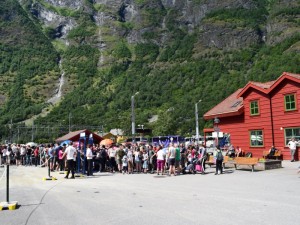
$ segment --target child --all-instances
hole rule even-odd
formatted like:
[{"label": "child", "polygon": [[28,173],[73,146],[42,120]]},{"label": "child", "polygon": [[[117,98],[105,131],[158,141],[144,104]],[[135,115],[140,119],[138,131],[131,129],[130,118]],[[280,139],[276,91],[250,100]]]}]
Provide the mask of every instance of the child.
[{"label": "child", "polygon": [[149,160],[148,154],[149,153],[145,152],[143,154],[143,165],[144,173],[147,173],[148,167],[148,158]]},{"label": "child", "polygon": [[128,173],[128,159],[126,155],[124,155],[122,159],[122,165],[123,175],[126,173]]}]

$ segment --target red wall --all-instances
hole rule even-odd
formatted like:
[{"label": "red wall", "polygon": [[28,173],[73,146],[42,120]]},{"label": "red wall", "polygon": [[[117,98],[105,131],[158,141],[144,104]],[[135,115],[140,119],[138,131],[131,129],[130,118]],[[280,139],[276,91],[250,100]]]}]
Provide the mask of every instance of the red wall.
[{"label": "red wall", "polygon": [[[281,150],[283,155],[283,159],[290,159],[289,148],[285,146],[284,139],[284,128],[289,127],[300,127],[300,85],[291,81],[284,80],[281,84],[277,86],[275,90],[270,94],[271,98],[271,103],[268,95],[262,93],[254,89],[250,89],[244,96],[244,114],[237,116],[221,118],[220,119],[219,127],[221,132],[230,133],[231,142],[235,147],[237,146],[241,147],[244,152],[252,152],[254,157],[258,157],[261,158],[264,150],[269,150],[273,143],[273,137],[275,147]],[[250,147],[250,137],[249,130],[263,130],[264,140],[264,147]],[[297,93],[297,111],[285,112],[284,107],[284,94]],[[260,114],[255,116],[250,116],[250,101],[258,99],[259,103]],[[272,103],[273,125],[273,135],[272,132],[272,125],[270,105]],[[296,157],[300,158],[299,148]]]},{"label": "red wall", "polygon": [[[284,128],[300,127],[300,119],[299,121],[300,115],[300,84],[288,80],[281,83],[272,94],[273,121],[274,127],[275,145],[283,151],[283,159],[290,159],[290,153],[289,148],[285,146],[284,139]],[[291,93],[296,93],[297,110],[288,112],[285,111],[284,100],[284,95],[289,94],[293,94]],[[299,147],[298,150],[298,154],[297,155],[299,161]]]}]

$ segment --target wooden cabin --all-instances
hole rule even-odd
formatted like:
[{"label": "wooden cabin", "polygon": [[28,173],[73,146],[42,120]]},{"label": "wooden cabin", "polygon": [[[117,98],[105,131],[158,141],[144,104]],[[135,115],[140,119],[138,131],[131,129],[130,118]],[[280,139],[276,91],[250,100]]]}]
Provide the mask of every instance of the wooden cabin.
[{"label": "wooden cabin", "polygon": [[[218,118],[219,123],[217,124],[219,131],[230,134],[231,143],[242,148],[244,152],[252,152],[254,157],[263,157],[263,151],[269,150],[273,144],[277,149],[281,150],[283,159],[290,159],[290,152],[287,144],[293,136],[300,143],[300,74],[294,74],[285,72],[276,80],[264,83],[256,82],[250,82],[244,87],[235,92],[223,101],[204,114],[204,119],[207,120]],[[296,157],[299,161],[299,149],[297,149]]]}]

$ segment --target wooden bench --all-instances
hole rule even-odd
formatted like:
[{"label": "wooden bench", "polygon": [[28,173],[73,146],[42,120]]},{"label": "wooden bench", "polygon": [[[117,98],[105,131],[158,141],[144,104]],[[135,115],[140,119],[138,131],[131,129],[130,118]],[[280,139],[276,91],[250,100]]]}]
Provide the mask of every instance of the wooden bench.
[{"label": "wooden bench", "polygon": [[276,159],[282,158],[281,157],[281,151],[280,150],[276,150],[275,154],[271,156],[269,156],[269,151],[263,151],[263,158],[265,158],[265,159],[269,157],[269,158],[274,157]]},{"label": "wooden bench", "polygon": [[254,164],[255,166],[258,162],[258,158],[254,158],[242,157],[236,157],[234,161],[235,170],[236,168],[237,170],[237,166],[240,165],[248,165],[252,167],[252,173],[254,170]]},{"label": "wooden bench", "polygon": [[[210,167],[215,164],[215,160],[213,155],[210,155],[209,157],[209,161],[208,159],[205,163],[209,165]],[[229,158],[228,156],[224,156],[222,164],[222,167],[225,168],[225,163],[227,163]]]}]

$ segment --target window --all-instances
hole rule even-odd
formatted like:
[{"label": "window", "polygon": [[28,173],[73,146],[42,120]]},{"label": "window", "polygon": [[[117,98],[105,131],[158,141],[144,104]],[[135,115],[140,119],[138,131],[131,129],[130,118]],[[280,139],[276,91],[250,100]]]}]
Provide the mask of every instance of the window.
[{"label": "window", "polygon": [[258,101],[251,101],[250,104],[250,115],[259,115],[259,108]]},{"label": "window", "polygon": [[290,95],[286,95],[284,96],[285,104],[285,110],[287,111],[296,110],[296,101],[295,94],[288,94]]},{"label": "window", "polygon": [[264,146],[263,137],[263,131],[261,130],[253,130],[251,131],[250,132],[250,146],[253,147],[262,147]]},{"label": "window", "polygon": [[290,141],[292,137],[295,137],[296,140],[300,140],[300,127],[296,127],[298,128],[286,128],[284,129],[285,133],[285,145],[287,145],[289,141]]}]

